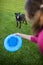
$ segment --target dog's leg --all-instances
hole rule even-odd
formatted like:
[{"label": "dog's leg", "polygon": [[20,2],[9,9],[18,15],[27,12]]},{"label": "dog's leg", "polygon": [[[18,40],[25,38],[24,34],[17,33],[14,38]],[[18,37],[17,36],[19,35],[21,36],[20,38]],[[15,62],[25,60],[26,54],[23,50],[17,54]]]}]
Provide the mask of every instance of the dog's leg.
[{"label": "dog's leg", "polygon": [[18,20],[17,23],[16,27],[18,27]]},{"label": "dog's leg", "polygon": [[20,20],[20,24],[19,28],[21,28],[21,22]]},{"label": "dog's leg", "polygon": [[27,26],[27,21],[25,19],[25,23]]},{"label": "dog's leg", "polygon": [[24,24],[24,19],[23,22]]}]

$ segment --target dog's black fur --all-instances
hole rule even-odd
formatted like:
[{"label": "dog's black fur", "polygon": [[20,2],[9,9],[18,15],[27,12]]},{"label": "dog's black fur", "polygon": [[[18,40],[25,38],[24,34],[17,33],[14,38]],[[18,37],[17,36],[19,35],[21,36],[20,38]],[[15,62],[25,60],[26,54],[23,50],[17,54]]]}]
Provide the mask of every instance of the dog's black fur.
[{"label": "dog's black fur", "polygon": [[19,29],[20,27],[21,29],[21,23],[24,22],[27,24],[26,17],[25,19],[25,14],[17,13],[15,13],[15,15],[17,26],[18,28],[18,23],[20,23]]}]

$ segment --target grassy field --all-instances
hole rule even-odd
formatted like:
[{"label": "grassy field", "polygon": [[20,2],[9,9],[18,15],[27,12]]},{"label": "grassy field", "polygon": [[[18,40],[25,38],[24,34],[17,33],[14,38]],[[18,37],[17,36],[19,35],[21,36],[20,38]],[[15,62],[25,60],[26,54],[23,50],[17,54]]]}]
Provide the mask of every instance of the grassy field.
[{"label": "grassy field", "polygon": [[7,35],[15,33],[20,32],[20,33],[31,34],[31,27],[29,23],[27,24],[29,25],[25,25],[25,24],[26,23],[22,24],[22,28],[21,29],[17,28],[16,27],[16,22],[14,13],[17,12],[25,13],[24,6],[25,0],[0,0],[0,65],[43,65],[43,56],[41,56],[41,54],[39,52],[37,45],[27,40],[23,39],[23,43],[22,48],[18,51],[14,53],[15,52],[11,53],[5,50],[4,45],[3,47],[4,43],[4,40]]}]

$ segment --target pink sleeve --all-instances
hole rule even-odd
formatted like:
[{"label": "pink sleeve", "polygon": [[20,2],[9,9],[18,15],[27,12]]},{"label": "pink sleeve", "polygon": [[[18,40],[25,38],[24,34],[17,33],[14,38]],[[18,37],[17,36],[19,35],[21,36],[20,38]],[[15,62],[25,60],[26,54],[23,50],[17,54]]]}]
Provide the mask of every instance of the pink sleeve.
[{"label": "pink sleeve", "polygon": [[37,43],[37,37],[35,36],[31,36],[31,41]]}]

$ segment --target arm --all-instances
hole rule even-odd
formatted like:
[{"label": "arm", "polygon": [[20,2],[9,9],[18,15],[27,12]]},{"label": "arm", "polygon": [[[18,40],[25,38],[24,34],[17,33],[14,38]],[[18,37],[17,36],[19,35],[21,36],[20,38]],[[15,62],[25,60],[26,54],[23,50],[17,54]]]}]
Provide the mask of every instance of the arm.
[{"label": "arm", "polygon": [[25,34],[15,33],[25,39],[29,40],[36,43],[37,42],[37,38],[36,37],[32,35],[27,35]]}]

